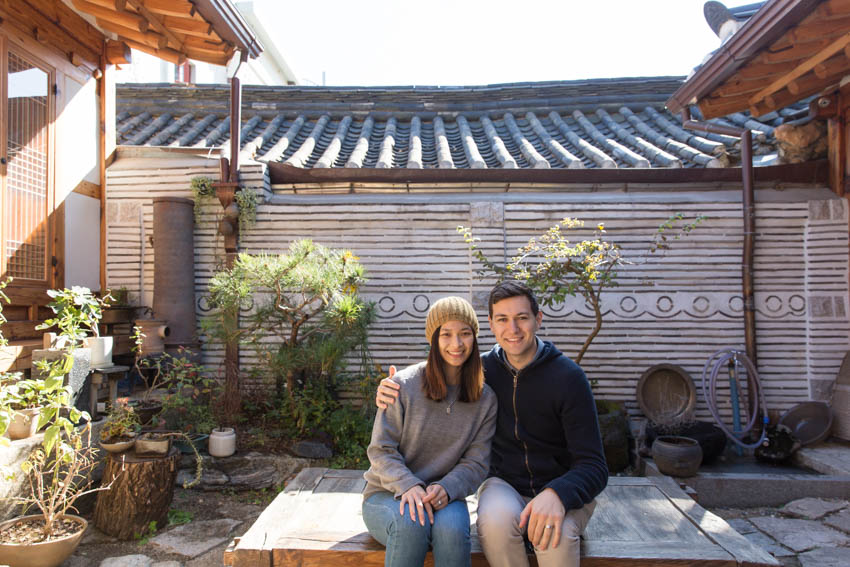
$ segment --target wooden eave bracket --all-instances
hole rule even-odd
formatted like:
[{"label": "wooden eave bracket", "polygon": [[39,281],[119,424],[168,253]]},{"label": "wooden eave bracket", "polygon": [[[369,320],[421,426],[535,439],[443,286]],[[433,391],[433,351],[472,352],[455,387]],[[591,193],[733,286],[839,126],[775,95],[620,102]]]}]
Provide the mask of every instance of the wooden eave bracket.
[{"label": "wooden eave bracket", "polygon": [[809,117],[816,119],[824,119],[837,118],[840,114],[837,92],[832,94],[819,96],[809,102]]}]

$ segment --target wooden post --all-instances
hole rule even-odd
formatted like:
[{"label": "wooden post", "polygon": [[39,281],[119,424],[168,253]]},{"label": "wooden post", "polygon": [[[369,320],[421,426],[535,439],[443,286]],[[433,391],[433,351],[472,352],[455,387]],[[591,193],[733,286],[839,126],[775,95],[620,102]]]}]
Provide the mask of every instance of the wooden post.
[{"label": "wooden post", "polygon": [[109,453],[105,461],[103,483],[114,481],[110,489],[98,493],[93,519],[95,526],[105,533],[122,540],[129,540],[146,533],[151,522],[156,522],[158,527],[166,526],[168,513],[172,499],[179,464],[180,452],[173,446],[166,457],[139,457],[132,452],[116,453]]}]

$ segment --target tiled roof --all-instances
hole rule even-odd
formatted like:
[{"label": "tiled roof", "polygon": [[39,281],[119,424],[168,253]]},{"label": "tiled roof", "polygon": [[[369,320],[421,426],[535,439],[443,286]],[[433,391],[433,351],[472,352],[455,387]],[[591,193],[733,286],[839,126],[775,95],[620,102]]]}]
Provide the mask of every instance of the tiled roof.
[{"label": "tiled roof", "polygon": [[[681,119],[665,110],[664,103],[683,82],[679,77],[660,77],[494,85],[475,87],[243,87],[241,160],[251,159],[303,168],[454,169],[637,168],[702,168],[735,165],[740,161],[739,139],[711,134],[699,135],[682,129]],[[214,147],[229,144],[228,86],[118,85],[117,129],[119,145]],[[715,122],[750,127],[755,133],[757,155],[774,152],[773,127],[788,119],[804,116],[804,107],[786,109],[754,120],[745,114],[733,114]]]}]

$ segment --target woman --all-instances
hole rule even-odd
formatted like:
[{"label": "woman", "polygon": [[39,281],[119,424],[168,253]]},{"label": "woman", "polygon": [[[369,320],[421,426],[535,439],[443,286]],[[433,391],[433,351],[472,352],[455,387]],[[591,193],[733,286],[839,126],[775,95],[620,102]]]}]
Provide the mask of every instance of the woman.
[{"label": "woman", "polygon": [[372,467],[363,475],[368,483],[364,491],[363,517],[370,534],[386,547],[385,566],[422,566],[430,544],[433,549],[434,564],[443,567],[470,566],[469,518],[465,497],[476,490],[488,473],[490,446],[496,423],[496,397],[485,384],[477,341],[478,321],[472,305],[460,297],[446,297],[434,303],[426,317],[426,334],[431,346],[427,361],[403,369],[393,378],[401,385],[398,402],[378,412],[367,452]]}]

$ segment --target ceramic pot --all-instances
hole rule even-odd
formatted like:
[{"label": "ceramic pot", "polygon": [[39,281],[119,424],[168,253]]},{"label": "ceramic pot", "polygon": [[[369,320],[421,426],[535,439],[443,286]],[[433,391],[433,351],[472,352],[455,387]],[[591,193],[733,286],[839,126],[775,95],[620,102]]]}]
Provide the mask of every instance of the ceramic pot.
[{"label": "ceramic pot", "polygon": [[137,455],[148,456],[152,456],[167,455],[170,449],[171,442],[171,438],[167,437],[160,439],[151,439],[148,434],[143,434],[135,441],[135,451]]},{"label": "ceramic pot", "polygon": [[[65,518],[69,518],[80,524],[80,529],[77,533],[49,541],[31,544],[0,543],[0,564],[12,567],[56,567],[63,563],[72,554],[79,544],[87,527],[87,521],[82,518],[72,515],[66,515]],[[0,523],[0,533],[8,526],[21,521],[38,518],[42,515],[31,515],[16,518]]]},{"label": "ceramic pot", "polygon": [[234,428],[216,428],[211,432],[208,443],[208,451],[211,456],[218,457],[228,457],[234,454],[236,450],[236,434]]},{"label": "ceramic pot", "polygon": [[101,441],[100,444],[101,447],[108,452],[113,453],[118,453],[126,451],[133,447],[135,443],[135,439],[131,439],[126,441],[119,441],[108,443]]},{"label": "ceramic pot", "polygon": [[675,436],[661,436],[656,439],[652,446],[652,456],[660,472],[667,475],[681,477],[693,476],[697,473],[702,460],[702,450],[698,442],[691,438]]},{"label": "ceramic pot", "polygon": [[188,434],[189,441],[182,437],[178,437],[175,441],[174,444],[182,454],[194,454],[193,446],[198,453],[204,452],[203,451],[210,435],[204,434]]},{"label": "ceramic pot", "polygon": [[100,368],[105,368],[113,366],[112,356],[113,352],[113,337],[109,336],[103,337],[87,337],[85,340],[85,346],[91,350],[91,368],[95,369]]},{"label": "ceramic pot", "polygon": [[134,410],[142,426],[150,424],[153,420],[162,410],[162,403],[158,401],[152,401],[141,407],[141,401],[132,400],[128,403]]},{"label": "ceramic pot", "polygon": [[41,408],[25,408],[27,409],[15,410],[14,416],[7,429],[7,433],[10,439],[15,440],[28,438],[36,433],[37,429],[38,420]]}]

